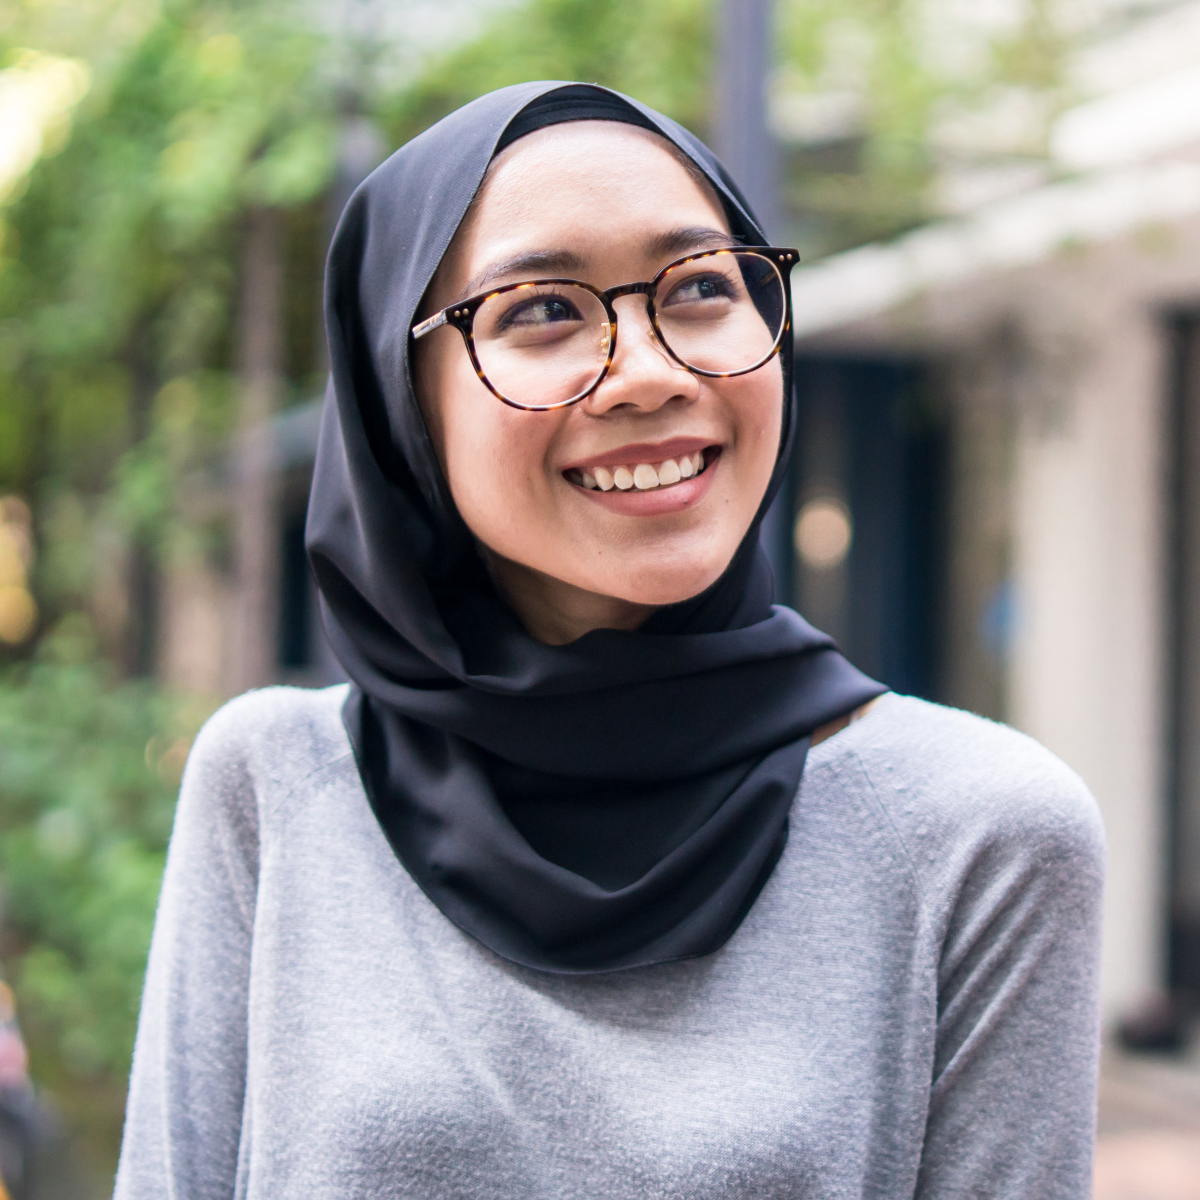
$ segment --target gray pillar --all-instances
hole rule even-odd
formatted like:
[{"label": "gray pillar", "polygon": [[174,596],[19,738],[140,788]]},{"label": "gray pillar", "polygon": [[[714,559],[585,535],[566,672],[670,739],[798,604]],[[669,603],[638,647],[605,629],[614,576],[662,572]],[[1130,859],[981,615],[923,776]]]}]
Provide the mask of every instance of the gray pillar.
[{"label": "gray pillar", "polygon": [[[779,238],[779,152],[770,131],[766,110],[771,66],[773,0],[722,0],[717,23],[715,109],[713,116],[714,149],[740,187],[771,241]],[[777,600],[791,601],[792,551],[791,541],[792,507],[791,487],[786,483],[763,523],[762,540],[775,573]]]},{"label": "gray pillar", "polygon": [[280,572],[280,483],[272,422],[284,387],[285,255],[284,217],[280,209],[264,207],[248,211],[243,234],[241,292],[237,324],[239,393],[233,500],[235,622],[228,689],[235,693],[276,682],[278,670],[278,623]]},{"label": "gray pillar", "polygon": [[753,207],[769,238],[778,237],[778,154],[767,120],[767,93],[772,60],[770,52],[774,0],[721,0],[717,29],[716,60],[716,110],[713,115],[714,148]]}]

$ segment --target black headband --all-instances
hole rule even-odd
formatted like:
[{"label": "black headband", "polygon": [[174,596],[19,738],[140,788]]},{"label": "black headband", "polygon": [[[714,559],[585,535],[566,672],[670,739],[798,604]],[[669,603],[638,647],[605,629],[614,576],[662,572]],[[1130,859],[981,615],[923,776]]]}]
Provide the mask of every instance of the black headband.
[{"label": "black headband", "polygon": [[497,143],[495,153],[497,154],[520,138],[547,126],[585,120],[599,120],[618,121],[646,129],[661,135],[661,131],[649,120],[623,100],[589,86],[568,86],[541,96],[526,107],[510,122]]}]

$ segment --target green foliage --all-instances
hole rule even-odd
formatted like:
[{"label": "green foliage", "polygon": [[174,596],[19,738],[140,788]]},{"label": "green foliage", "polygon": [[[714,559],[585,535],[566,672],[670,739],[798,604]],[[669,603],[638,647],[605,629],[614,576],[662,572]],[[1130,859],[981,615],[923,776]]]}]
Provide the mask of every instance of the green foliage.
[{"label": "green foliage", "polygon": [[[796,141],[787,153],[786,201],[809,255],[818,255],[896,234],[934,215],[932,185],[965,149],[948,151],[940,134],[945,119],[983,110],[1019,90],[1034,96],[1047,120],[1058,102],[1067,43],[1053,20],[1052,0],[1027,0],[1010,30],[987,33],[949,8],[937,9],[920,0],[780,0],[780,84],[795,96],[839,96],[854,113],[846,128],[835,133]],[[1040,154],[1046,121],[1022,152]],[[986,157],[996,151],[968,146],[964,154]]]},{"label": "green foliage", "polygon": [[0,860],[7,932],[6,970],[18,994],[36,1075],[72,1112],[73,1102],[100,1091],[120,1099],[128,1069],[142,980],[177,783],[191,735],[208,710],[165,696],[145,682],[117,681],[111,667],[96,659],[94,643],[85,627],[75,621],[44,641],[35,660],[0,674]]},{"label": "green foliage", "polygon": [[459,106],[495,88],[537,79],[574,79],[599,83],[633,95],[702,133],[709,123],[712,34],[716,0],[610,0],[603,5],[586,0],[530,0],[500,11],[475,40],[430,64],[412,86],[379,104],[379,115],[397,145]]},{"label": "green foliage", "polygon": [[[93,88],[79,106],[67,144],[39,162],[21,195],[5,211],[0,263],[0,433],[0,492],[11,488],[30,497],[40,517],[65,493],[98,498],[115,485],[121,503],[88,505],[100,514],[135,517],[126,532],[141,537],[152,514],[166,518],[174,497],[151,493],[154,473],[168,492],[181,480],[179,456],[167,464],[158,428],[157,393],[173,378],[232,377],[241,218],[249,206],[267,206],[298,212],[322,200],[335,168],[338,97],[322,70],[323,40],[300,21],[292,4],[175,0],[95,64]],[[43,599],[69,606],[71,597],[46,597],[49,579],[38,576]],[[310,339],[302,374],[319,366]],[[205,385],[206,400],[230,389]],[[229,406],[218,402],[210,411],[224,419]]]},{"label": "green foliage", "polygon": [[[286,214],[289,259],[312,274],[293,290],[318,295],[322,206],[335,168],[340,96],[325,67],[326,42],[301,19],[300,3],[107,0],[21,4],[15,22],[0,12],[0,69],[32,50],[86,57],[92,87],[0,216],[0,495],[13,490],[32,501],[37,533],[36,586],[44,613],[101,612],[102,598],[121,586],[135,547],[161,569],[177,554],[218,551],[211,512],[196,512],[191,491],[198,473],[223,461],[237,384],[233,360],[242,222],[247,209],[271,205]],[[0,890],[3,894],[5,967],[18,993],[36,1079],[64,1108],[103,1171],[115,1153],[142,978],[179,771],[193,732],[210,706],[169,697],[148,680],[124,680],[78,617],[67,619],[22,663],[0,647]],[[304,333],[288,337],[297,388],[311,387],[316,301],[293,309]]]},{"label": "green foliage", "polygon": [[[975,49],[952,62],[937,53],[943,40],[970,40],[946,15],[934,26],[925,0],[777,0],[774,93],[840,99],[854,110],[849,127],[832,136],[799,137],[784,146],[785,206],[792,228],[785,233],[802,241],[809,257],[901,232],[931,215],[931,185],[943,163],[936,136],[937,123],[948,113],[988,104],[1003,89],[1023,88],[1053,101],[1061,78],[1064,43],[1054,23],[1051,0],[1027,0],[1024,18],[1002,36],[976,37]],[[529,0],[498,12],[478,38],[431,64],[413,85],[379,104],[379,116],[398,144],[462,104],[497,87],[532,79],[577,79],[597,82],[634,95],[706,137],[712,116],[716,0],[613,0],[602,6],[583,0]]]}]

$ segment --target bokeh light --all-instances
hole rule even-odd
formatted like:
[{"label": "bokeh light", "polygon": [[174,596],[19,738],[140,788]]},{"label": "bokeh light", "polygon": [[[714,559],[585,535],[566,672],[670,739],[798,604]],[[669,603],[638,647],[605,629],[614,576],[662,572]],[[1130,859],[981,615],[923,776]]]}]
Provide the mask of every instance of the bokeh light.
[{"label": "bokeh light", "polygon": [[0,497],[0,643],[18,645],[26,641],[33,633],[37,625],[38,613],[37,606],[29,587],[28,576],[32,558],[31,515],[27,505],[16,496]]},{"label": "bokeh light", "polygon": [[850,513],[843,501],[831,496],[821,496],[812,499],[803,505],[795,522],[794,538],[796,550],[805,565],[814,569],[827,570],[840,566],[847,558],[853,539],[853,527]]}]

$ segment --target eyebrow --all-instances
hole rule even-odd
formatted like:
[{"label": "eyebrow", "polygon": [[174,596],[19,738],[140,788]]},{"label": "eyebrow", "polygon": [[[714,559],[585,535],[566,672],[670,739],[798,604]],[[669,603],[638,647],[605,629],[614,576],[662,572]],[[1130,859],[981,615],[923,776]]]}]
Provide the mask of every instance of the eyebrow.
[{"label": "eyebrow", "polygon": [[673,229],[652,238],[646,245],[648,256],[654,258],[672,258],[684,255],[690,251],[733,247],[744,244],[743,240],[728,232],[711,227],[697,226],[686,226]]},{"label": "eyebrow", "polygon": [[[565,249],[540,249],[520,253],[491,264],[467,282],[457,302],[482,291],[492,283],[503,278],[520,275],[560,275],[567,272],[583,272],[585,261],[573,252]],[[689,226],[675,228],[649,238],[644,247],[647,257],[669,259],[681,256],[692,250],[723,248],[743,244],[742,240],[730,233],[709,227]]]},{"label": "eyebrow", "polygon": [[506,276],[531,273],[556,274],[568,271],[579,271],[583,269],[583,261],[573,252],[563,249],[547,249],[523,252],[491,264],[467,283],[459,300],[483,290],[489,284]]}]

